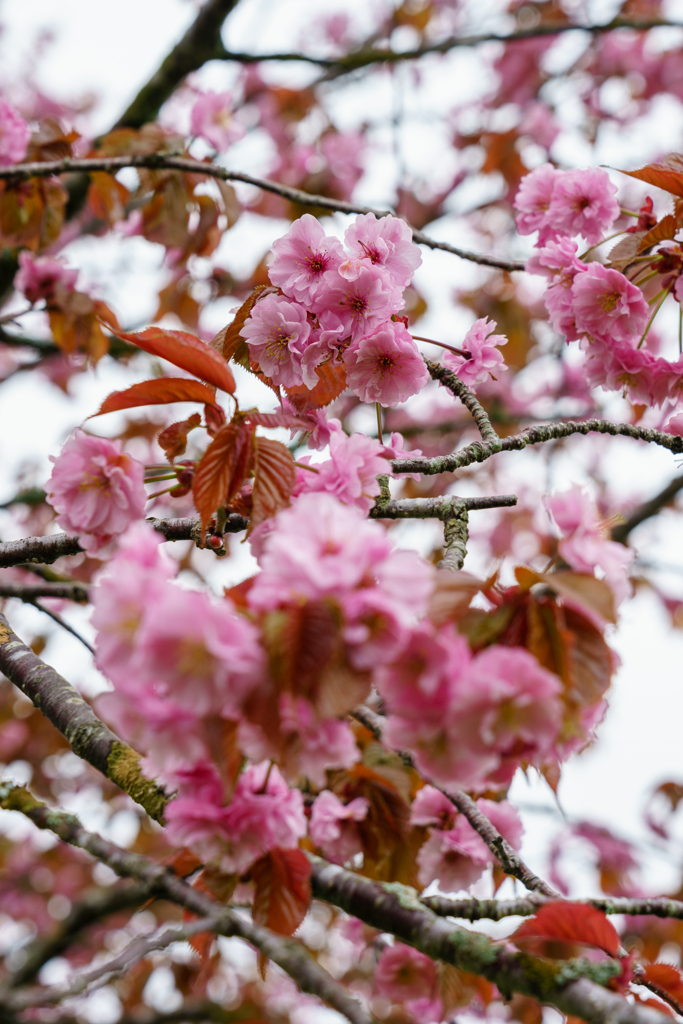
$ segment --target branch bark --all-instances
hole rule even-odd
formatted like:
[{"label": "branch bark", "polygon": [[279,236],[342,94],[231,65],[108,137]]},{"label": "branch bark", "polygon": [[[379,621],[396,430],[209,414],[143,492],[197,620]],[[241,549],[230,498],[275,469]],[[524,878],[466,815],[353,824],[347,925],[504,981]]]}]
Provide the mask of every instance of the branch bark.
[{"label": "branch bark", "polygon": [[24,787],[17,786],[10,782],[1,782],[0,787],[0,805],[3,809],[19,811],[31,820],[38,828],[51,831],[63,841],[85,851],[123,877],[132,877],[147,885],[152,893],[176,903],[197,915],[211,918],[219,934],[239,937],[248,942],[292,977],[300,990],[317,996],[354,1024],[372,1024],[373,1019],[360,1003],[320,967],[297,940],[279,936],[224,907],[199,890],[192,887],[167,868],[145,857],[121,848],[94,833],[86,831],[75,816],[49,807],[37,799]]},{"label": "branch bark", "polygon": [[[501,901],[493,899],[467,899],[455,900],[440,896],[431,896],[421,897],[421,902],[439,916],[453,917],[473,921],[484,919],[498,921],[511,916],[529,916],[535,914],[542,906],[554,900],[535,894],[518,900]],[[683,902],[663,897],[641,898],[605,897],[599,898],[583,899],[572,901],[596,908],[607,914],[625,914],[635,916],[656,916],[662,918],[683,920]]]},{"label": "branch bark", "polygon": [[431,377],[447,388],[453,395],[459,399],[472,415],[484,443],[493,448],[501,444],[499,436],[493,427],[488,415],[473,393],[457,376],[453,371],[438,363],[425,359],[425,362]]},{"label": "branch bark", "polygon": [[443,520],[451,519],[459,507],[469,511],[515,506],[517,502],[517,495],[499,495],[465,498],[450,494],[431,498],[397,499],[383,500],[381,496],[376,500],[376,504],[369,514],[371,518],[382,519],[419,518],[437,518]]},{"label": "branch bark", "polygon": [[87,603],[89,599],[89,588],[87,584],[81,583],[18,583],[0,581],[0,598],[14,598],[31,603],[37,598],[42,597],[60,598],[74,601],[78,603]]},{"label": "branch bark", "polygon": [[164,808],[168,798],[155,782],[145,777],[140,769],[140,754],[118,738],[99,718],[71,684],[33,653],[11,629],[5,616],[0,613],[0,669],[33,703],[64,736],[74,752],[121,788],[155,820],[162,821]]},{"label": "branch bark", "polygon": [[659,513],[664,507],[670,503],[683,488],[683,474],[672,480],[669,485],[648,501],[637,507],[626,520],[613,528],[611,532],[611,540],[626,544],[630,533],[643,522]]},{"label": "branch bark", "polygon": [[531,426],[519,434],[503,438],[499,445],[476,441],[449,455],[430,458],[418,458],[394,460],[391,464],[394,473],[420,473],[431,475],[455,471],[475,463],[481,463],[501,451],[523,450],[526,446],[564,438],[576,434],[586,435],[593,432],[615,436],[626,436],[630,438],[660,445],[675,454],[683,454],[683,437],[629,424],[615,423],[606,420],[590,419],[582,422],[570,421]]},{"label": "branch bark", "polygon": [[[166,156],[159,154],[133,154],[126,156],[81,159],[67,158],[61,160],[21,164],[0,168],[0,180],[26,180],[33,178],[78,171],[102,171],[113,174],[126,167],[144,167],[154,169],[168,169],[201,174],[227,181],[239,181],[278,195],[297,204],[327,209],[345,213],[373,213],[379,218],[394,213],[390,210],[374,208],[313,194],[276,182],[251,176],[242,172],[232,171],[218,165],[182,157]],[[450,253],[480,265],[511,271],[523,271],[526,267],[524,262],[483,255],[434,240],[417,229],[411,228],[414,242]]]},{"label": "branch bark", "polygon": [[[42,537],[31,537],[9,542],[0,543],[0,568],[12,566],[28,562],[51,563],[62,557],[77,554],[83,551],[77,538],[63,533]],[[161,533],[167,541],[195,540],[200,521],[198,517],[171,519],[159,519],[151,518],[147,520],[157,532]],[[223,530],[224,533],[236,533],[246,529],[249,521],[238,514],[232,514],[227,517]]]}]

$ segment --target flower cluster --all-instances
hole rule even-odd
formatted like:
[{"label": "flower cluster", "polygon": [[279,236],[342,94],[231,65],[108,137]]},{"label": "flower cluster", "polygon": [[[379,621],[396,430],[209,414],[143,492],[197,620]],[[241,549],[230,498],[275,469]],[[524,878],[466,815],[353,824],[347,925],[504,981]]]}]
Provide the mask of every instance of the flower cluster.
[{"label": "flower cluster", "polygon": [[471,388],[486,381],[505,365],[504,358],[499,350],[500,346],[507,344],[508,340],[505,336],[493,334],[496,324],[485,318],[477,319],[468,331],[460,345],[463,355],[447,352],[443,356],[443,364],[454,371],[462,382]]},{"label": "flower cluster", "polygon": [[0,165],[9,165],[22,161],[26,155],[30,136],[30,129],[19,113],[6,101],[0,99]]},{"label": "flower cluster", "polygon": [[318,381],[317,368],[330,360],[344,364],[350,389],[363,401],[394,407],[418,392],[430,378],[414,341],[398,314],[404,305],[403,292],[422,260],[406,223],[390,215],[377,220],[374,214],[359,215],[344,237],[350,251],[346,253],[338,239],[326,235],[318,221],[308,213],[296,221],[286,235],[274,243],[269,275],[279,294],[268,294],[258,301],[242,331],[253,359],[275,384],[290,387],[303,384],[312,389]]}]

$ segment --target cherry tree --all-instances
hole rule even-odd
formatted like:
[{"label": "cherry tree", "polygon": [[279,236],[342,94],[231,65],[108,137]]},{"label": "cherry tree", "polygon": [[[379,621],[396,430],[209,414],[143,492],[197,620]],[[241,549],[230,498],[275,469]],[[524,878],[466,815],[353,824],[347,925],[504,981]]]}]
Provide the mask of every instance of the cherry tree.
[{"label": "cherry tree", "polygon": [[[683,158],[665,143],[683,124],[683,30],[662,0],[628,0],[609,9],[559,0],[511,0],[487,10],[452,0],[419,0],[326,10],[293,4],[253,38],[240,16],[258,17],[255,0],[206,0],[188,11],[188,28],[114,126],[96,133],[90,106],[39,87],[33,62],[23,78],[0,81],[0,386],[31,380],[33,418],[52,389],[71,397],[69,433],[48,455],[52,470],[7,480],[0,548],[0,736],[2,1021],[65,1022],[265,1021],[450,1022],[464,1016],[537,1024],[550,1012],[596,1024],[653,1024],[683,1012],[680,889],[647,888],[645,848],[597,821],[561,818],[562,768],[599,738],[617,668],[614,630],[635,586],[647,588],[676,626],[683,603],[630,535],[673,503],[683,481],[672,473],[683,442]],[[520,856],[526,822],[513,785],[523,775],[542,784],[559,809],[548,856]],[[658,786],[645,813],[652,845],[677,858],[673,821],[683,786],[675,778]],[[621,494],[610,472],[618,453],[637,469],[658,450],[672,481],[657,493]],[[105,251],[132,268],[146,313],[142,324],[118,279],[97,286],[87,275]],[[48,664],[57,632],[88,651],[87,669],[70,680]],[[572,848],[591,855],[593,883],[572,874]],[[578,479],[555,485],[565,459],[583,467]]]}]

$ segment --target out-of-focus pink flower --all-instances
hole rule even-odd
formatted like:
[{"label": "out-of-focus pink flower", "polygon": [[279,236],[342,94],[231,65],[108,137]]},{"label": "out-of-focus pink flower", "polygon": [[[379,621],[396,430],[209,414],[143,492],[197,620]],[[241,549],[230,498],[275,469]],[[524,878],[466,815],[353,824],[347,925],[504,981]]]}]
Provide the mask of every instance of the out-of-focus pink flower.
[{"label": "out-of-focus pink flower", "polygon": [[216,768],[212,764],[202,763],[176,773],[179,795],[167,806],[166,817],[169,837],[173,843],[189,846],[217,861],[223,871],[242,875],[261,855],[276,847],[293,848],[307,831],[301,792],[290,790],[275,765],[265,762],[246,769],[240,777],[230,804],[225,807],[222,784]]},{"label": "out-of-focus pink flower", "polygon": [[[431,786],[426,786],[418,793],[411,812],[411,823],[430,827],[430,836],[418,853],[419,877],[420,884],[425,887],[436,880],[443,891],[457,891],[467,888],[479,879],[487,866],[494,861],[489,849],[467,820],[445,796]],[[478,807],[512,846],[517,847],[524,832],[517,811],[506,801],[499,803],[483,799],[476,802]]]},{"label": "out-of-focus pink flower", "polygon": [[389,320],[372,333],[353,344],[344,354],[348,385],[361,400],[368,403],[377,402],[384,406],[394,407],[420,391],[429,380],[429,373],[412,337],[401,323]]},{"label": "out-of-focus pink flower", "polygon": [[118,685],[134,679],[132,666],[135,652],[134,640],[146,610],[155,607],[167,582],[177,572],[178,564],[160,549],[161,535],[145,522],[134,522],[120,539],[117,553],[107,565],[105,574],[99,576],[94,590],[92,624],[98,632],[96,644],[97,650],[96,660],[100,670]]},{"label": "out-of-focus pink flower", "polygon": [[577,272],[585,271],[586,266],[577,256],[578,248],[577,243],[569,238],[563,237],[556,240],[549,241],[546,245],[537,249],[527,262],[526,269],[529,273],[540,275],[556,282],[557,277],[568,278],[572,283]]},{"label": "out-of-focus pink flower", "polygon": [[240,703],[261,681],[265,669],[263,648],[259,644],[257,630],[245,617],[236,615],[228,601],[215,602],[204,592],[186,590],[174,585],[168,585],[145,617],[137,637],[136,680],[162,681],[169,695],[196,715],[215,714],[233,715]]},{"label": "out-of-focus pink flower", "polygon": [[313,842],[322,849],[324,856],[333,863],[342,864],[357,854],[362,852],[361,840],[355,823],[364,820],[369,809],[369,801],[363,797],[357,797],[345,805],[329,790],[324,790],[316,798],[313,804],[309,826],[309,835]]},{"label": "out-of-focus pink flower", "polygon": [[233,99],[229,92],[219,93],[208,91],[198,97],[193,106],[191,114],[191,134],[204,138],[219,152],[227,149],[231,143],[241,138],[244,134],[244,128],[233,119]]},{"label": "out-of-focus pink flower", "polygon": [[328,132],[323,135],[320,144],[321,152],[333,176],[336,189],[340,194],[340,198],[351,200],[353,189],[363,173],[363,164],[362,157],[366,148],[365,136],[360,133],[348,133]]},{"label": "out-of-focus pink flower", "polygon": [[405,288],[411,280],[415,271],[421,265],[422,260],[419,248],[412,242],[412,232],[408,225],[401,219],[388,215],[379,219],[372,213],[357,216],[356,220],[345,232],[345,241],[351,252],[352,258],[344,263],[340,270],[341,275],[351,280],[356,277],[361,266],[369,264],[384,267],[395,284],[401,288]]},{"label": "out-of-focus pink flower", "polygon": [[262,570],[257,576],[248,596],[250,607],[261,610],[271,610],[283,604],[343,596],[350,590],[360,585],[391,554],[391,542],[380,525],[368,520],[358,508],[343,505],[331,495],[323,493],[301,495],[291,508],[283,510],[274,520],[274,527],[265,541],[260,559]]},{"label": "out-of-focus pink flower", "polygon": [[22,161],[26,155],[30,134],[30,130],[25,121],[13,107],[4,100],[0,100],[0,165],[10,165]]},{"label": "out-of-focus pink flower", "polygon": [[366,513],[374,505],[374,498],[381,492],[377,476],[388,472],[388,463],[381,444],[362,433],[345,434],[337,420],[332,420],[333,427],[329,437],[330,460],[315,464],[316,473],[300,469],[294,496],[302,493],[323,491],[332,494],[344,504],[354,505]]},{"label": "out-of-focus pink flower", "polygon": [[305,214],[292,224],[291,230],[272,245],[274,258],[269,267],[269,275],[271,282],[291,298],[306,305],[313,301],[320,287],[324,274],[328,271],[338,269],[344,258],[344,251],[338,239],[327,236],[318,221],[311,214]]},{"label": "out-of-focus pink flower", "polygon": [[111,554],[113,539],[124,532],[132,521],[143,517],[147,498],[144,486],[144,466],[122,451],[120,442],[87,435],[79,430],[65,444],[59,456],[50,458],[54,464],[51,477],[46,486],[48,501],[59,514],[56,521],[68,533],[77,535],[81,546],[90,554]]},{"label": "out-of-focus pink flower", "polygon": [[335,718],[319,719],[310,703],[302,698],[295,698],[288,694],[282,694],[279,703],[281,730],[283,735],[294,739],[293,750],[287,751],[287,777],[306,777],[317,787],[325,786],[327,769],[351,768],[361,757],[354,735],[347,722]]},{"label": "out-of-focus pink flower", "polygon": [[668,420],[664,428],[666,432],[679,436],[683,436],[683,413],[678,413]]},{"label": "out-of-focus pink flower", "polygon": [[322,328],[335,328],[339,322],[344,327],[343,336],[350,336],[352,341],[357,341],[372,331],[404,306],[401,290],[392,282],[385,271],[379,266],[370,265],[359,268],[357,276],[351,281],[344,278],[336,271],[326,271],[312,308],[319,315]]},{"label": "out-of-focus pink flower", "polygon": [[559,528],[566,536],[561,540],[558,549],[563,559],[576,571],[593,574],[596,568],[600,569],[605,580],[613,591],[617,605],[630,593],[628,571],[635,556],[634,552],[623,545],[610,540],[608,531],[603,523],[596,506],[586,491],[576,485],[569,490],[546,498],[548,508]]},{"label": "out-of-focus pink flower", "polygon": [[505,360],[498,347],[507,344],[508,339],[504,336],[492,334],[497,325],[485,317],[475,321],[468,331],[459,347],[472,356],[469,360],[460,355],[446,351],[443,357],[443,364],[454,371],[462,382],[470,388],[487,380],[489,376],[494,377],[496,371],[505,366]]},{"label": "out-of-focus pink flower", "polygon": [[547,241],[556,237],[557,233],[550,222],[549,211],[558,171],[549,163],[545,163],[523,177],[514,201],[514,207],[518,211],[516,219],[517,228],[520,234],[527,235],[539,231],[538,245],[542,245]]},{"label": "out-of-focus pink flower", "polygon": [[310,360],[306,358],[306,351],[311,332],[311,328],[305,307],[276,295],[268,295],[255,305],[241,332],[260,367],[276,384],[288,387],[305,383],[307,387],[314,387],[318,379]]},{"label": "out-of-focus pink flower", "polygon": [[633,284],[620,272],[597,263],[591,263],[583,273],[576,275],[571,290],[577,327],[582,332],[607,342],[631,342],[638,339],[645,330],[649,313],[647,304],[640,289]]},{"label": "out-of-focus pink flower", "polygon": [[560,128],[546,104],[541,102],[533,102],[526,105],[524,117],[518,128],[519,133],[528,136],[548,150],[559,134]]},{"label": "out-of-focus pink flower", "polygon": [[620,213],[619,204],[615,197],[617,189],[610,180],[606,172],[599,168],[585,168],[557,173],[548,214],[548,220],[559,234],[574,236],[581,235],[591,246],[599,242],[608,231]]},{"label": "out-of-focus pink flower", "polygon": [[43,298],[49,305],[74,289],[78,275],[78,270],[68,268],[58,259],[46,256],[36,258],[28,250],[22,250],[18,256],[19,268],[14,280],[14,287],[23,293],[29,302],[34,303]]},{"label": "out-of-focus pink flower", "polygon": [[435,961],[411,947],[398,943],[384,949],[375,969],[375,982],[378,992],[393,1002],[403,1005],[419,1021],[431,1024],[443,1018],[443,1005],[439,996],[437,968]]}]

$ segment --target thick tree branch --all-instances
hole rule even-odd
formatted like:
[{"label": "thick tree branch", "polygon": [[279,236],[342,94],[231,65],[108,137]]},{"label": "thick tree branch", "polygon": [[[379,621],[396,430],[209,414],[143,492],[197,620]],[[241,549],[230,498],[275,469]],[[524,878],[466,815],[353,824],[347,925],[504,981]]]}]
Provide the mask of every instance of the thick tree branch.
[{"label": "thick tree branch", "polygon": [[[448,790],[423,777],[447,797],[466,818],[494,855],[505,872],[521,881],[527,889],[555,899],[562,897],[543,880],[534,874],[522,860],[510,844],[505,840],[492,823],[480,810],[475,802],[466,793],[456,790]],[[365,706],[359,706],[352,711],[353,716],[374,734],[377,739],[383,742],[384,718]],[[406,751],[396,751],[406,765],[413,766],[412,756]]]},{"label": "thick tree branch", "polygon": [[459,399],[472,415],[484,443],[493,448],[500,444],[500,439],[492,425],[488,415],[473,393],[457,376],[453,371],[442,365],[427,359],[424,359],[432,379],[437,380]]},{"label": "thick tree branch", "polygon": [[18,687],[64,736],[75,753],[111,780],[146,810],[153,819],[161,822],[167,797],[157,784],[144,776],[140,767],[140,755],[116,736],[95,714],[90,706],[72,685],[33,653],[11,629],[4,615],[0,614],[0,669],[11,682]]},{"label": "thick tree branch", "polygon": [[624,436],[660,445],[675,454],[683,454],[683,437],[647,428],[597,419],[590,419],[582,422],[572,421],[531,426],[519,434],[506,437],[498,444],[486,444],[476,441],[449,455],[430,458],[410,458],[395,460],[391,463],[393,473],[420,473],[431,475],[455,471],[477,462],[482,462],[501,451],[522,450],[528,446],[562,438],[575,434],[603,433],[613,436]]},{"label": "thick tree branch", "polygon": [[335,77],[375,64],[392,64],[417,59],[432,54],[443,54],[457,48],[468,48],[491,42],[508,44],[535,38],[553,36],[575,31],[581,31],[596,35],[602,34],[624,28],[639,31],[660,27],[681,27],[681,23],[659,19],[639,19],[617,18],[607,24],[585,25],[572,24],[542,25],[505,34],[489,33],[447,38],[438,43],[430,44],[410,50],[400,51],[372,47],[364,48],[337,58],[317,57],[295,52],[256,54],[223,50],[222,59],[244,64],[251,64],[266,61],[289,62],[296,61],[309,63],[330,70],[332,74],[324,77]]},{"label": "thick tree branch", "polygon": [[14,598],[31,603],[37,598],[44,597],[67,599],[79,603],[87,603],[89,599],[89,585],[80,582],[70,583],[47,582],[41,583],[21,583],[0,581],[0,598]]},{"label": "thick tree branch", "polygon": [[621,966],[614,961],[590,962],[585,960],[549,961],[511,950],[507,947],[493,942],[482,934],[465,930],[432,914],[420,901],[416,891],[396,883],[377,883],[311,856],[312,866],[312,889],[316,898],[339,907],[349,914],[382,931],[390,933],[434,959],[440,959],[460,969],[481,975],[497,985],[503,996],[509,998],[515,992],[530,996],[542,1003],[553,1005],[563,1013],[579,1017],[591,1024],[663,1024],[664,1016],[646,1007],[630,1004],[620,996],[601,987],[620,972]]},{"label": "thick tree branch", "polygon": [[221,28],[227,16],[236,5],[237,0],[207,0],[182,38],[164,60],[152,77],[141,89],[126,111],[121,116],[113,128],[129,127],[138,128],[155,119],[161,107],[188,74],[199,69],[208,61],[221,58],[225,52],[221,39]]},{"label": "thick tree branch", "polygon": [[[144,167],[154,169],[168,169],[201,174],[227,181],[239,181],[281,196],[296,204],[321,208],[344,213],[374,213],[378,218],[393,213],[389,210],[369,207],[309,193],[280,183],[254,177],[245,173],[229,170],[216,164],[206,163],[183,157],[166,156],[161,154],[133,154],[128,156],[77,159],[67,158],[62,160],[19,164],[8,167],[0,167],[0,180],[27,180],[31,178],[77,171],[102,171],[114,174],[125,167]],[[434,240],[417,229],[412,228],[413,241],[433,249],[438,249],[479,264],[509,271],[521,271],[525,269],[524,262],[483,255]]]},{"label": "thick tree branch", "polygon": [[683,488],[683,474],[672,480],[667,486],[650,500],[637,507],[625,521],[615,526],[611,532],[611,539],[626,545],[630,533],[643,522],[659,513],[664,507],[670,503]]},{"label": "thick tree branch", "polygon": [[394,499],[384,500],[380,497],[369,514],[371,518],[381,519],[426,518],[450,519],[457,508],[461,507],[468,511],[516,506],[517,495],[500,495],[464,498],[451,494],[429,498],[403,499]]},{"label": "thick tree branch", "polygon": [[63,841],[85,851],[123,877],[132,877],[148,886],[152,893],[176,903],[197,915],[211,918],[217,934],[242,938],[279,966],[293,978],[300,990],[317,996],[355,1024],[371,1024],[372,1018],[356,999],[324,971],[297,940],[276,935],[232,910],[225,908],[204,893],[185,882],[169,869],[145,857],[121,848],[94,833],[86,831],[75,816],[52,808],[34,798],[28,789],[4,781],[0,785],[0,807],[21,812],[39,828],[51,831]]},{"label": "thick tree branch", "polygon": [[16,988],[25,985],[33,980],[43,965],[49,960],[65,951],[85,928],[101,921],[109,915],[138,907],[150,897],[149,888],[139,883],[134,883],[101,892],[94,892],[75,904],[67,917],[51,935],[37,937],[24,951],[26,958],[22,966],[12,973],[6,980],[7,987]]},{"label": "thick tree branch", "polygon": [[[31,537],[9,542],[0,543],[0,568],[18,565],[25,562],[51,563],[62,557],[76,554],[83,551],[76,537],[62,533],[43,537]],[[157,532],[161,533],[167,541],[197,540],[200,521],[198,517],[171,519],[159,519],[151,518],[147,520]],[[246,529],[249,521],[238,514],[232,514],[227,517],[222,533],[236,533]]]}]

